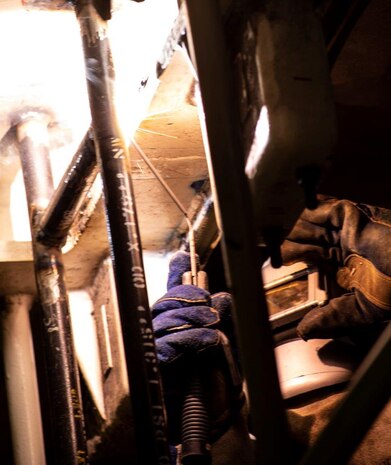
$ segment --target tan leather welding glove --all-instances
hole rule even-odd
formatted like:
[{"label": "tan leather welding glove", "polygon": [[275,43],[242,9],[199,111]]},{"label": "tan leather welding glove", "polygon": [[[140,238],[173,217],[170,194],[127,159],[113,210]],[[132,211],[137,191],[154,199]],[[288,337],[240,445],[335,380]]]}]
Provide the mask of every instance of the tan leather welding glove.
[{"label": "tan leather welding glove", "polygon": [[303,339],[336,337],[353,334],[358,328],[375,325],[391,319],[391,210],[356,203],[346,200],[328,199],[320,199],[319,206],[313,210],[305,210],[282,246],[283,263],[287,265],[300,261],[304,261],[310,264],[335,264],[338,269],[336,276],[338,284],[348,292],[342,296],[332,299],[325,305],[309,312],[298,325],[298,333]]}]

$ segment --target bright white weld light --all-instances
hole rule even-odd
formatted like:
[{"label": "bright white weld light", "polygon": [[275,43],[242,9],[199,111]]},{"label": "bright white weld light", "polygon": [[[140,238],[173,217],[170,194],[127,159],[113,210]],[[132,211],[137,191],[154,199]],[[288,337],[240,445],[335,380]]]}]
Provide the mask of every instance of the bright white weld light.
[{"label": "bright white weld light", "polygon": [[248,158],[246,163],[245,172],[247,176],[251,179],[255,176],[259,164],[269,141],[270,131],[269,119],[267,107],[263,106],[261,110],[259,118],[256,127],[254,137]]},{"label": "bright white weld light", "polygon": [[[62,11],[26,10],[20,7],[10,10],[0,9],[0,42],[5,45],[0,50],[2,69],[0,76],[0,139],[24,111],[38,109],[50,113],[52,125],[59,127],[54,142],[52,134],[51,158],[54,182],[57,185],[76,150],[90,123],[90,113],[86,87],[85,68],[78,21],[73,11]],[[148,106],[159,83],[156,77],[156,65],[177,13],[177,0],[146,0],[140,3],[130,1],[122,2],[120,8],[114,11],[108,28],[116,74],[115,99],[119,124],[127,142],[132,138],[136,129],[147,113]],[[10,210],[13,237],[0,237],[0,239],[25,241],[30,239],[29,223],[22,176],[18,174],[9,188],[11,193]]]},{"label": "bright white weld light", "polygon": [[159,81],[156,76],[156,64],[178,12],[177,1],[147,0],[140,3],[129,1],[124,2],[121,9],[113,13],[112,19],[109,23],[108,32],[112,49],[116,75],[115,102],[121,130],[129,143],[141,121],[145,117],[150,102],[157,88]]}]

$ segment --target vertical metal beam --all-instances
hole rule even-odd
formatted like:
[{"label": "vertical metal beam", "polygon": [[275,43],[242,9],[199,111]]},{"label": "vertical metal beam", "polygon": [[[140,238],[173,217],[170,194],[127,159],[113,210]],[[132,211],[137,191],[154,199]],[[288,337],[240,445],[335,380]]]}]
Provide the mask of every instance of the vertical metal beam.
[{"label": "vertical metal beam", "polygon": [[334,66],[343,47],[346,43],[347,39],[363,13],[369,4],[371,0],[347,0],[343,2],[333,0],[328,6],[323,19],[323,26],[325,41],[327,47],[329,63],[331,68]]},{"label": "vertical metal beam", "polygon": [[33,301],[33,295],[20,294],[5,297],[6,307],[1,315],[2,351],[4,359],[5,376],[10,417],[14,458],[14,465],[45,465],[45,454],[36,370],[29,316],[29,312]]},{"label": "vertical metal beam", "polygon": [[115,278],[133,413],[138,465],[169,465],[169,454],[162,389],[158,368],[142,256],[142,251],[131,179],[127,146],[119,128],[114,104],[112,83],[114,79],[114,74],[109,43],[106,31],[107,25],[98,15],[91,0],[78,0],[76,4],[76,13],[80,26],[86,66],[87,83],[96,151],[101,171],[109,233],[109,238]]},{"label": "vertical metal beam", "polygon": [[206,130],[210,154],[211,171],[213,174],[223,235],[224,255],[228,282],[232,290],[235,304],[235,318],[237,327],[241,360],[249,390],[252,426],[256,438],[256,463],[260,465],[287,465],[290,461],[288,429],[278,379],[273,349],[273,343],[265,297],[262,289],[261,264],[257,259],[257,254],[249,188],[244,172],[244,156],[240,136],[239,112],[233,85],[232,67],[229,62],[219,8],[219,2],[215,0],[186,0],[192,51],[198,74],[205,115]]},{"label": "vertical metal beam", "polygon": [[36,233],[40,218],[50,199],[53,192],[53,185],[47,141],[47,121],[40,114],[29,114],[17,125],[17,134],[31,225],[33,253],[37,286],[41,304],[43,336],[45,347],[45,356],[47,363],[47,375],[50,393],[52,437],[44,439],[52,441],[57,465],[78,465],[86,463],[86,446],[79,380],[70,327],[68,302],[64,279],[64,273],[62,255],[58,248],[45,246],[37,242]]}]

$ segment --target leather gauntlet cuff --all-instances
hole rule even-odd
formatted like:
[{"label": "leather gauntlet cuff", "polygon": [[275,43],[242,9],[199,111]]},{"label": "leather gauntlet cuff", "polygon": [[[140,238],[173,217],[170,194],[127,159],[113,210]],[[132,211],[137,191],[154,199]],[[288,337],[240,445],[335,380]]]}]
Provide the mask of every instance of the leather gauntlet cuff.
[{"label": "leather gauntlet cuff", "polygon": [[391,278],[378,270],[372,262],[357,254],[351,254],[346,259],[343,267],[337,272],[337,281],[340,286],[350,291],[357,288],[371,303],[384,310],[391,310]]}]

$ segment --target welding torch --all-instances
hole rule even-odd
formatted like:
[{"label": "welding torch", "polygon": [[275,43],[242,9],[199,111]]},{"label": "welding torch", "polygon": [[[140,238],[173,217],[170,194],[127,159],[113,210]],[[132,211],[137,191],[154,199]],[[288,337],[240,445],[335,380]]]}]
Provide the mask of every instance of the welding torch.
[{"label": "welding torch", "polygon": [[[204,396],[204,388],[197,367],[194,367],[190,377],[182,408],[182,430],[181,459],[182,465],[207,465],[211,464],[210,447],[208,439],[209,433],[209,417],[205,403]],[[195,235],[193,226],[184,207],[177,197],[148,158],[137,142],[133,140],[132,143],[135,149],[185,217],[188,226],[189,240],[190,271],[185,272],[182,276],[182,284],[188,284],[207,289],[208,285],[206,272],[198,270],[198,263],[195,242]]]},{"label": "welding torch", "polygon": [[[209,430],[209,418],[204,397],[204,387],[196,364],[190,376],[188,387],[184,400],[182,410],[182,434],[181,459],[183,465],[207,465],[211,463],[210,450],[210,446],[208,442]],[[197,270],[197,268],[183,274],[182,279],[182,284],[191,284],[207,290],[208,285],[206,272]],[[189,230],[189,244],[193,243],[193,253],[190,251],[190,258],[195,261],[195,266],[197,267],[194,232],[192,226]]]}]

